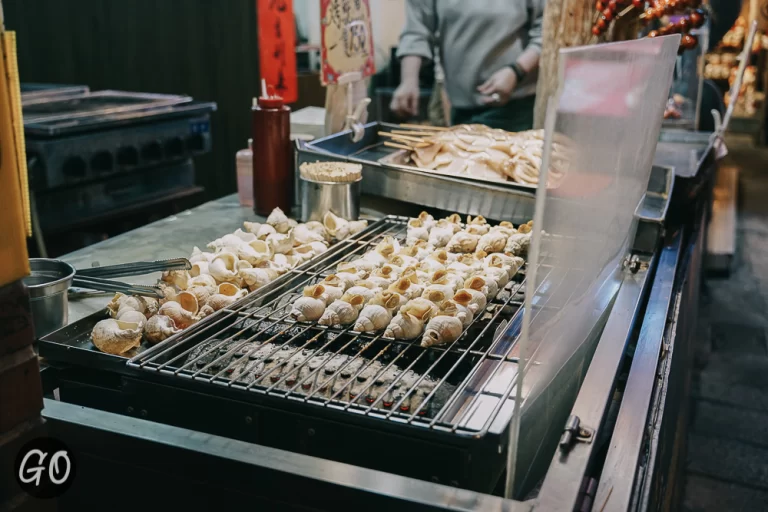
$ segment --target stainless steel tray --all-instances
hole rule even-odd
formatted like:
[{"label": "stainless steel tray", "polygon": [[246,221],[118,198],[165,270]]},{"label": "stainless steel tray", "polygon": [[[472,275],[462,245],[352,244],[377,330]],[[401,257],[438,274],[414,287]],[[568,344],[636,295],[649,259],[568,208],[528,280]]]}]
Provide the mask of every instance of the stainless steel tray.
[{"label": "stainless steel tray", "polygon": [[[451,174],[446,173],[438,170],[424,169],[410,163],[409,151],[401,149],[389,148],[392,152],[379,159],[379,162],[388,166],[403,170],[413,171],[441,177],[451,177],[470,182],[483,184],[488,183],[511,189],[511,190],[532,191],[535,193],[537,187],[534,185],[523,184],[508,180],[500,176],[496,179],[488,179],[476,177]],[[395,125],[383,125],[389,127]]]},{"label": "stainless steel tray", "polygon": [[48,96],[29,100],[24,102],[24,124],[49,123],[56,121],[99,116],[173,105],[189,102],[193,98],[186,96],[143,93],[109,90],[88,92],[79,95],[65,96]]},{"label": "stainless steel tray", "polygon": [[68,85],[54,84],[32,83],[21,83],[20,85],[22,106],[23,105],[33,101],[54,97],[71,96],[87,94],[90,90],[88,86],[84,85]]},{"label": "stainless steel tray", "polygon": [[[349,130],[309,142],[297,141],[297,166],[305,162],[328,161],[344,161],[358,163],[363,166],[362,194],[379,196],[438,209],[472,215],[482,215],[490,219],[511,221],[516,223],[525,222],[533,216],[536,189],[528,186],[511,183],[482,182],[475,179],[441,175],[400,165],[394,165],[381,160],[400,150],[383,146],[384,139],[378,135],[378,131],[388,131],[399,126],[391,124],[375,122],[365,125],[364,137],[358,143],[352,142]],[[296,189],[298,194],[298,176]]]},{"label": "stainless steel tray", "polygon": [[673,167],[676,175],[681,178],[692,178],[698,175],[699,171],[714,157],[714,146],[711,132],[698,132],[686,130],[670,129],[663,129],[660,135],[653,164]]},{"label": "stainless steel tray", "polygon": [[496,179],[475,178],[470,176],[462,176],[445,173],[439,170],[423,169],[411,164],[410,163],[409,151],[395,148],[393,153],[379,159],[379,162],[385,165],[403,170],[414,171],[442,177],[450,177],[480,183],[488,183],[504,187],[508,187],[514,190],[526,189],[535,193],[537,187],[534,185],[523,184],[507,180],[500,176]]},{"label": "stainless steel tray", "polygon": [[53,136],[80,131],[87,129],[111,127],[127,120],[156,118],[161,115],[167,116],[176,114],[183,110],[198,110],[202,112],[215,110],[215,104],[196,102],[189,96],[130,92],[113,90],[104,90],[70,95],[45,95],[23,101],[24,130],[28,135]]}]

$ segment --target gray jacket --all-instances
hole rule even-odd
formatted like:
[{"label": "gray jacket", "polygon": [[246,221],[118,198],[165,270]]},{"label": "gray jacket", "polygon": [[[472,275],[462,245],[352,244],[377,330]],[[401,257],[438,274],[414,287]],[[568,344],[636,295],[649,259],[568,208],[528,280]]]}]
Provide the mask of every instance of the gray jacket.
[{"label": "gray jacket", "polygon": [[[515,62],[524,49],[531,47],[541,51],[542,18],[545,0],[406,0],[406,24],[401,36],[397,53],[398,57],[413,55],[432,60],[434,47],[439,47],[447,91],[453,107],[466,108],[482,105],[481,95],[475,90],[496,71]],[[537,73],[533,72],[513,91],[512,98],[526,97],[535,94]],[[439,40],[434,36],[439,33]]]}]

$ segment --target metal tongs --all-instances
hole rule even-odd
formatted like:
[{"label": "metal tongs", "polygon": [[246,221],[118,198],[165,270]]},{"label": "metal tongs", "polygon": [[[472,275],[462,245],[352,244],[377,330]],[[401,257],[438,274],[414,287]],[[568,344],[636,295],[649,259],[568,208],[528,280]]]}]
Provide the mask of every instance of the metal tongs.
[{"label": "metal tongs", "polygon": [[113,280],[109,278],[143,275],[158,271],[185,270],[191,269],[191,263],[185,258],[172,259],[147,262],[135,262],[76,270],[73,280],[73,286],[95,290],[161,298],[165,297],[157,286],[133,285]]}]

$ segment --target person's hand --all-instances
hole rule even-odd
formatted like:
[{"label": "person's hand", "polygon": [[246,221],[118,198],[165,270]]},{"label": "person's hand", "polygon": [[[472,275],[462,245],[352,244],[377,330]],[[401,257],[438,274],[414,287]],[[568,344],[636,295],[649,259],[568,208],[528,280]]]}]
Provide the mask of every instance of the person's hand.
[{"label": "person's hand", "polygon": [[509,67],[504,67],[493,74],[487,81],[480,85],[477,89],[484,96],[481,100],[484,104],[495,105],[502,105],[506,104],[517,85],[517,76],[513,70]]},{"label": "person's hand", "polygon": [[419,110],[419,89],[418,84],[402,82],[395,91],[389,108],[397,115],[401,117],[416,116]]}]

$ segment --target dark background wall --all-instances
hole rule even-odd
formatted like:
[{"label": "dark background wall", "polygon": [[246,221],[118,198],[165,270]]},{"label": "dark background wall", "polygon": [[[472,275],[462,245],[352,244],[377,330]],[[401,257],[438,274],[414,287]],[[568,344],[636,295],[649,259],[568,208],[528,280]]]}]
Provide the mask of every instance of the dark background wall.
[{"label": "dark background wall", "polygon": [[[6,28],[17,31],[19,68],[22,82],[86,84],[93,90],[116,89],[145,92],[189,94],[196,99],[217,102],[218,110],[213,116],[213,152],[196,160],[198,184],[206,187],[208,200],[235,191],[235,152],[247,146],[250,130],[250,105],[259,88],[256,0],[3,0]],[[323,95],[316,74],[300,76],[300,102],[292,107],[296,109],[310,104],[322,106]]]}]

